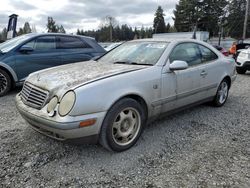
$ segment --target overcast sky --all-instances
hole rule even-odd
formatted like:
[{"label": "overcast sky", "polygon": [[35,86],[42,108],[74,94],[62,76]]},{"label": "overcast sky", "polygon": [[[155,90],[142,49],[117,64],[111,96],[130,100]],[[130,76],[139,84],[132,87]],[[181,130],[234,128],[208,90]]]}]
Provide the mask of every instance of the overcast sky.
[{"label": "overcast sky", "polygon": [[178,0],[135,0],[131,1],[121,0],[2,0],[0,7],[0,30],[7,26],[8,18],[9,15],[14,13],[19,15],[17,28],[22,27],[25,21],[28,21],[31,25],[35,25],[38,32],[46,32],[47,17],[52,16],[58,25],[63,25],[68,33],[75,33],[78,28],[86,30],[98,29],[100,25],[100,21],[108,15],[115,17],[119,24],[127,24],[133,27],[142,27],[140,26],[148,27],[152,26],[154,15],[158,5],[161,5],[164,10],[165,15],[165,22],[173,23],[172,17],[173,15],[173,10]]}]

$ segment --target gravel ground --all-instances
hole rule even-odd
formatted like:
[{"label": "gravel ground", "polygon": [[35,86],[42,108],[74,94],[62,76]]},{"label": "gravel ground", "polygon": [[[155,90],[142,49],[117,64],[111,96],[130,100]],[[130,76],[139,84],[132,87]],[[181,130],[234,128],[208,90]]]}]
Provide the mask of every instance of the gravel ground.
[{"label": "gravel ground", "polygon": [[121,153],[110,153],[98,145],[80,146],[68,145],[52,140],[33,131],[17,112],[14,103],[14,98],[18,90],[13,91],[10,95],[0,98],[0,187],[250,187],[250,73],[243,75],[239,75],[231,90],[227,103],[221,108],[214,108],[206,105],[202,105],[159,120],[149,125],[145,130],[141,138],[135,146],[129,150]]}]

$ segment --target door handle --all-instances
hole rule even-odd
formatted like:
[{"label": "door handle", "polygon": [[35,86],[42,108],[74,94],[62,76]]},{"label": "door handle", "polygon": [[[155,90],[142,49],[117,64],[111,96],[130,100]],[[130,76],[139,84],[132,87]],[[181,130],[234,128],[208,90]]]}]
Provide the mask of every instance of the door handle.
[{"label": "door handle", "polygon": [[204,77],[208,74],[207,73],[204,69],[200,74],[200,76]]}]

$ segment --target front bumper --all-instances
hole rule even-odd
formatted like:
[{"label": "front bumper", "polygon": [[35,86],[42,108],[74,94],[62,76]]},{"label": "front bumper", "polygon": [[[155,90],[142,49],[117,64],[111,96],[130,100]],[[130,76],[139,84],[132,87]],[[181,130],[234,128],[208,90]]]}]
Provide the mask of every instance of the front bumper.
[{"label": "front bumper", "polygon": [[[98,140],[98,136],[101,128],[102,122],[107,112],[102,112],[91,114],[78,116],[74,117],[70,116],[62,117],[55,117],[59,114],[53,117],[49,117],[46,111],[38,110],[30,107],[24,104],[18,94],[16,97],[16,105],[18,110],[22,116],[31,126],[35,130],[47,136],[57,140],[69,142],[73,142],[80,141],[86,143],[96,143]],[[79,126],[80,122],[90,119],[96,119],[95,125],[80,128]]]},{"label": "front bumper", "polygon": [[236,62],[236,67],[240,68],[244,68],[245,69],[250,70],[250,59],[238,58]]}]

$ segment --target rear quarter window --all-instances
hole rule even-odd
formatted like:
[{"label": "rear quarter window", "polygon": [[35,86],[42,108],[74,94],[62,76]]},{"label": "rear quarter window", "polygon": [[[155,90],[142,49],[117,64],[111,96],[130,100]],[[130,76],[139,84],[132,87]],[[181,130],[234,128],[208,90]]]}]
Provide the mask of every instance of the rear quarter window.
[{"label": "rear quarter window", "polygon": [[76,37],[68,37],[60,36],[58,40],[58,47],[56,48],[63,49],[76,49],[87,48],[91,48],[91,46],[89,45],[84,41]]}]

